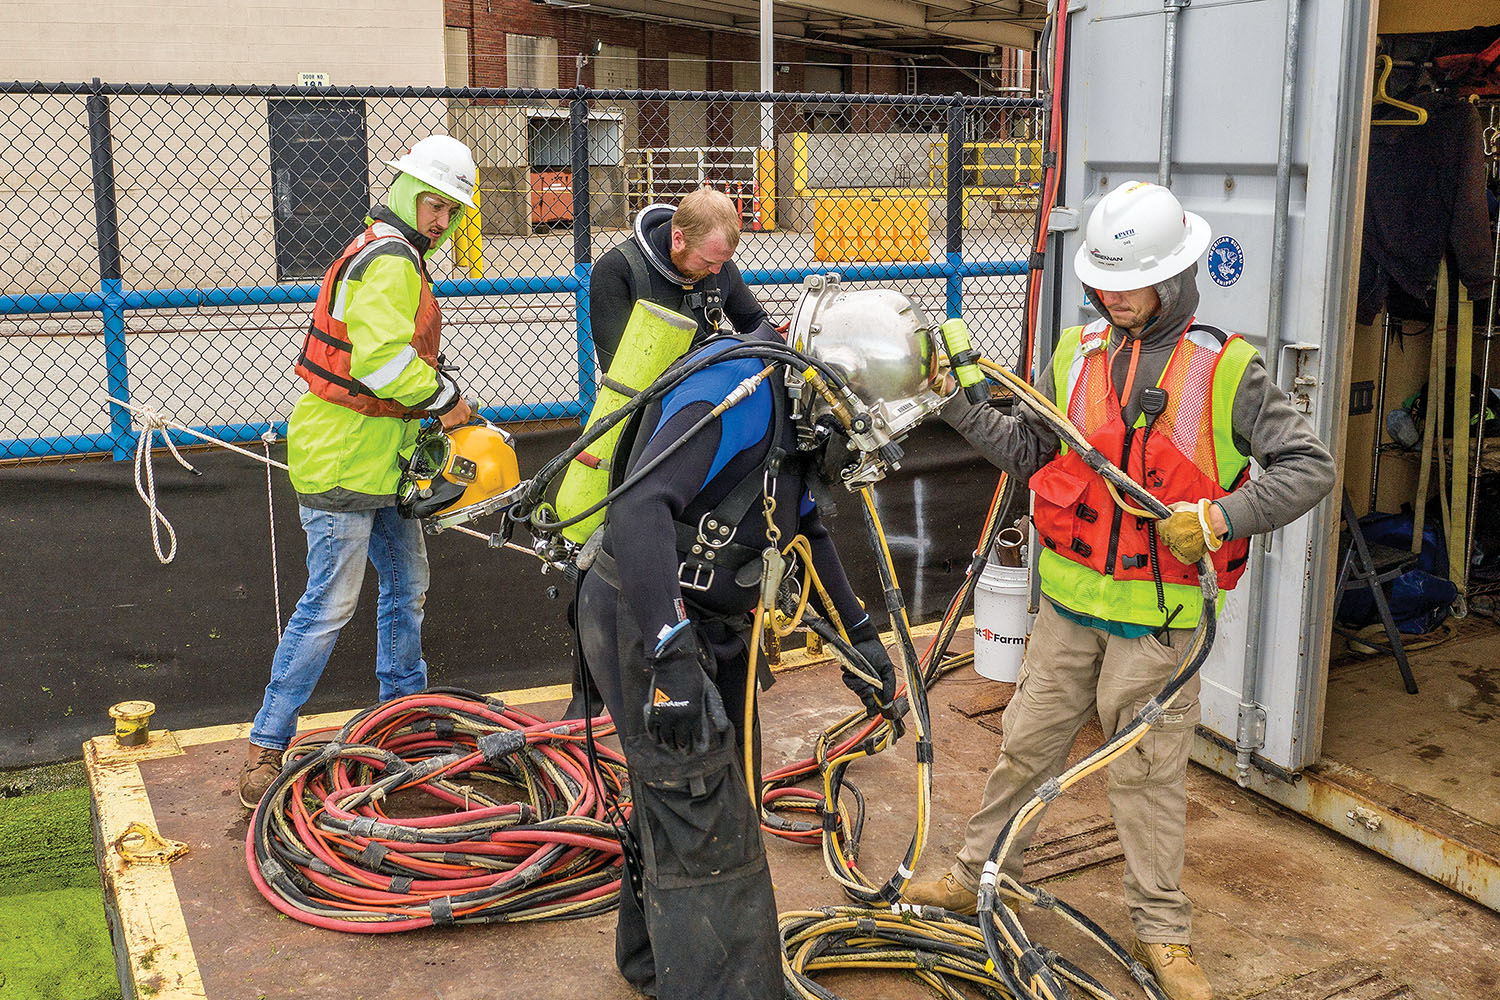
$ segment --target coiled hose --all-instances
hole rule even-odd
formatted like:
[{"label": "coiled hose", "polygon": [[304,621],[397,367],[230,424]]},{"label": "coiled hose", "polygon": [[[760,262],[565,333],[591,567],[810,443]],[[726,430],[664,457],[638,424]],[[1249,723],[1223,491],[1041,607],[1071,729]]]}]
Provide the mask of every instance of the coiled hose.
[{"label": "coiled hose", "polygon": [[[605,800],[618,798],[628,781],[622,756],[597,745],[598,772],[588,766],[582,721],[552,723],[495,699],[456,689],[434,689],[394,700],[360,713],[336,732],[305,733],[287,750],[285,767],[254,812],[246,842],[246,861],[257,888],[281,913],[317,927],[359,933],[393,933],[430,926],[567,919],[606,911],[616,906],[621,876],[621,846],[606,814]],[[607,734],[614,730],[601,718],[594,733]]]}]

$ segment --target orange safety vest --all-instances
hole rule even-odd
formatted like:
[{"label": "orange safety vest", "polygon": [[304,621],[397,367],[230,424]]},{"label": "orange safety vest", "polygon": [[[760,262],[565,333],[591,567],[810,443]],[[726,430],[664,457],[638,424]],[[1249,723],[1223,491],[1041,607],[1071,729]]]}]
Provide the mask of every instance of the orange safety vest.
[{"label": "orange safety vest", "polygon": [[392,240],[399,241],[415,261],[421,280],[421,291],[415,316],[412,345],[421,359],[436,370],[440,348],[441,314],[419,251],[395,227],[383,222],[375,222],[353,241],[332,264],[323,277],[318,296],[295,370],[304,380],[312,393],[325,400],[354,410],[366,416],[412,418],[420,415],[425,411],[409,409],[394,400],[379,397],[350,374],[351,350],[347,326],[342,317],[333,314],[336,293],[344,272],[352,261],[364,251]]},{"label": "orange safety vest", "polygon": [[[1219,463],[1215,445],[1213,392],[1218,364],[1237,335],[1222,344],[1204,327],[1187,326],[1158,384],[1168,393],[1166,407],[1149,428],[1124,426],[1119,398],[1112,382],[1108,352],[1110,327],[1102,321],[1085,328],[1070,374],[1066,403],[1067,415],[1092,446],[1165,504],[1223,497],[1248,479],[1248,461]],[[1033,519],[1042,543],[1060,555],[1095,572],[1121,580],[1154,580],[1152,553],[1162,583],[1197,585],[1196,568],[1178,561],[1154,533],[1155,518],[1140,518],[1118,509],[1104,481],[1073,449],[1066,449],[1034,475],[1029,483],[1036,496]],[[1236,537],[1211,555],[1221,590],[1231,589],[1245,570],[1250,539]]]}]

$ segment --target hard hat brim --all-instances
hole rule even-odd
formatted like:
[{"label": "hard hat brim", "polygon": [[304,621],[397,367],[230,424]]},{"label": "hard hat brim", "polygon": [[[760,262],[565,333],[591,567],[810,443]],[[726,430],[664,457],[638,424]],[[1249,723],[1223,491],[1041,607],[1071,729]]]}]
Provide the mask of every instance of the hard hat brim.
[{"label": "hard hat brim", "polygon": [[386,165],[408,174],[445,195],[454,199],[469,209],[477,209],[473,191],[464,191],[435,177],[428,171],[422,170],[419,165],[405,163],[406,156],[394,160],[384,161]]},{"label": "hard hat brim", "polygon": [[1151,286],[1184,272],[1203,255],[1212,239],[1212,231],[1206,220],[1195,213],[1184,212],[1187,229],[1182,245],[1175,251],[1146,267],[1128,268],[1104,268],[1095,263],[1089,254],[1086,241],[1078,248],[1073,261],[1075,274],[1088,287],[1104,291],[1127,291]]}]

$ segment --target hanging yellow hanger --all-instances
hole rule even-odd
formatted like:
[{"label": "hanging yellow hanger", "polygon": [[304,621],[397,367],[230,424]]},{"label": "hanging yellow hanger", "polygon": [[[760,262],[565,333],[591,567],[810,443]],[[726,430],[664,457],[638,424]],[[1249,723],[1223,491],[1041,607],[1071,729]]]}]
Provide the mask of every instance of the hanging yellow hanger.
[{"label": "hanging yellow hanger", "polygon": [[1375,93],[1372,100],[1372,107],[1384,104],[1413,114],[1414,118],[1382,119],[1373,119],[1371,125],[1424,125],[1427,121],[1428,113],[1425,109],[1392,97],[1386,92],[1386,83],[1393,69],[1393,62],[1390,56],[1382,54],[1375,57],[1378,74]]}]

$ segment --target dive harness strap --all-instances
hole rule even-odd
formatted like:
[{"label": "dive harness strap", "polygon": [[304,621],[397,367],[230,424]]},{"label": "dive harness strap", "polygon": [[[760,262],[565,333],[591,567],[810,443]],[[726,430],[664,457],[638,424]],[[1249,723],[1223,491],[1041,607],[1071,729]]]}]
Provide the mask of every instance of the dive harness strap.
[{"label": "dive harness strap", "polygon": [[677,551],[681,559],[678,576],[678,583],[686,590],[705,591],[711,588],[718,570],[734,573],[747,563],[760,558],[760,550],[731,541],[739,525],[764,489],[764,477],[773,457],[781,450],[774,445],[769,450],[765,461],[736,485],[726,497],[700,517],[696,526],[675,521]]},{"label": "dive harness strap", "polygon": [[762,548],[736,544],[731,539],[751,508],[771,486],[766,477],[774,477],[785,464],[787,453],[781,446],[783,424],[786,418],[785,395],[778,372],[770,385],[772,403],[771,440],[762,461],[721,500],[700,517],[696,526],[676,522],[676,547],[681,558],[677,583],[686,590],[705,591],[711,588],[718,570],[736,574],[736,584],[753,589],[760,581],[759,574],[748,580],[741,579],[737,572],[751,562],[760,560]]},{"label": "dive harness strap", "polygon": [[[682,307],[700,320],[702,329],[709,336],[717,335],[724,323],[723,294],[718,282],[718,275],[711,274],[701,282],[701,291],[695,286],[683,296]],[[618,245],[629,266],[631,300],[646,299],[652,301],[651,269],[644,252],[633,237]]]}]

